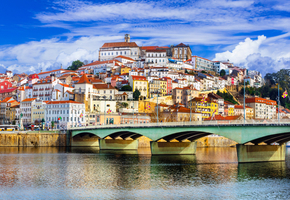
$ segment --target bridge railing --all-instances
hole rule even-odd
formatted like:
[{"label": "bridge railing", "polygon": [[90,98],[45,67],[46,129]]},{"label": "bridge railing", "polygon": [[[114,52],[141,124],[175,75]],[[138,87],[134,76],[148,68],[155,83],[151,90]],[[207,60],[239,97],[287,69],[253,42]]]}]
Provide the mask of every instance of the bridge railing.
[{"label": "bridge railing", "polygon": [[267,124],[272,125],[277,124],[290,124],[290,120],[288,119],[284,119],[279,121],[277,120],[246,120],[244,123],[244,120],[221,120],[201,121],[196,121],[188,122],[190,121],[182,122],[169,122],[149,123],[145,123],[125,124],[113,124],[103,125],[76,127],[69,128],[70,130],[77,129],[82,129],[103,128],[124,127],[143,127],[158,126],[162,127],[163,126],[179,126],[184,125],[182,126],[195,125],[217,125],[215,126],[222,125],[244,125],[242,124],[249,125],[253,125],[257,124],[257,125],[261,124],[265,125]]}]

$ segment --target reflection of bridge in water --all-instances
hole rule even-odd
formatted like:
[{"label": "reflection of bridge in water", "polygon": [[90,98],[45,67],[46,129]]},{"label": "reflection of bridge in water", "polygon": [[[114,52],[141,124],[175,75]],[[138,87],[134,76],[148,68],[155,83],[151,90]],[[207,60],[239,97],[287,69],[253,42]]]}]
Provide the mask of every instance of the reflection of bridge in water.
[{"label": "reflection of bridge in water", "polygon": [[[76,128],[72,128],[68,130],[71,138],[87,136],[99,138],[98,143],[100,149],[117,149],[121,150],[128,149],[138,149],[138,138],[144,136],[153,140],[150,144],[152,154],[195,154],[196,146],[196,140],[203,137],[213,134],[219,135],[230,139],[238,143],[237,148],[238,162],[245,162],[272,161],[285,160],[285,143],[290,140],[290,122],[279,123],[263,121],[265,122],[236,123],[232,124],[228,123],[224,124],[217,124],[216,122],[170,123],[133,124],[111,125],[107,125],[92,127]],[[159,142],[161,139],[166,142]],[[247,145],[248,142],[252,145]],[[270,145],[274,143],[277,145]],[[173,140],[176,142],[171,142]]]}]

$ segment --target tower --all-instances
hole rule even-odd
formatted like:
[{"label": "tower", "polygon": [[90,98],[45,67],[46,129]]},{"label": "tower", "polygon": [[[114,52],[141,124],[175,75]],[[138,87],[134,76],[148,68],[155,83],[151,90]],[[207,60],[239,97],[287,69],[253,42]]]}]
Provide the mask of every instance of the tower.
[{"label": "tower", "polygon": [[130,42],[130,34],[125,34],[125,42]]}]

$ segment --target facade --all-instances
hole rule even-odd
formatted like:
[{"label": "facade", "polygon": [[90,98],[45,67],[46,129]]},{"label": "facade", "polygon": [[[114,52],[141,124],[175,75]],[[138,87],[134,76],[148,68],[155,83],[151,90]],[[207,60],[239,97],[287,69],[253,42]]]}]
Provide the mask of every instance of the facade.
[{"label": "facade", "polygon": [[191,50],[189,45],[186,45],[182,43],[179,44],[171,47],[172,57],[178,60],[185,61],[189,59],[190,59],[190,58],[192,54]]},{"label": "facade", "polygon": [[166,54],[166,49],[149,49],[151,50],[146,50],[146,54],[145,63],[148,63],[149,65],[158,66],[165,66],[168,60]]},{"label": "facade", "polygon": [[86,125],[85,112],[85,105],[86,104],[73,101],[49,101],[45,106],[45,122],[46,120],[45,126],[50,129],[52,128],[53,121],[54,123],[54,128],[60,129],[64,129],[70,127],[77,127],[84,126]]},{"label": "facade", "polygon": [[195,112],[197,112],[202,113],[202,117],[203,119],[212,117],[214,120],[214,116],[217,115],[218,115],[218,103],[215,102],[210,100],[211,99],[206,99],[205,98],[206,102],[202,102],[203,98],[199,97],[193,98],[195,99],[190,100],[189,105],[189,109],[191,106],[191,109]]},{"label": "facade", "polygon": [[135,42],[130,42],[130,35],[126,33],[125,40],[124,42],[105,43],[99,50],[99,61],[104,61],[111,60],[116,57],[120,55],[122,55],[133,59],[134,60],[139,60],[140,58],[140,50],[138,46]]},{"label": "facade", "polygon": [[165,80],[167,82],[166,84],[167,88],[166,86],[167,89],[166,94],[168,95],[172,94],[172,79],[169,77],[163,77],[162,80]]},{"label": "facade", "polygon": [[172,96],[173,103],[176,104],[180,103],[184,105],[186,106],[184,107],[188,107],[188,102],[196,97],[198,97],[198,92],[197,90],[192,87],[194,86],[189,86],[187,87],[180,88],[178,87],[173,89]]},{"label": "facade", "polygon": [[197,56],[192,56],[191,61],[190,63],[196,68],[194,69],[200,70],[204,70],[215,71],[214,62],[205,58],[204,58]]},{"label": "facade", "polygon": [[140,90],[138,91],[142,94],[140,96],[147,98],[149,93],[148,81],[147,81],[146,77],[142,76],[130,76],[129,79],[130,85],[134,93],[135,90]]},{"label": "facade", "polygon": [[[235,105],[234,108],[235,115],[239,115],[244,116],[244,106],[242,105]],[[246,106],[245,107],[246,115],[246,119],[253,119],[254,115],[254,112],[252,107]]]},{"label": "facade", "polygon": [[210,93],[209,92],[208,97],[210,100],[215,102],[218,103],[218,111],[219,115],[224,115],[224,99],[218,95],[214,93]]},{"label": "facade", "polygon": [[23,115],[21,119],[24,126],[28,126],[32,124],[31,119],[31,110],[35,103],[36,99],[37,98],[27,98],[29,99],[25,99],[21,102],[20,103],[20,111],[22,115]]},{"label": "facade", "polygon": [[149,89],[150,97],[154,97],[158,95],[157,94],[160,96],[165,96],[167,93],[167,82],[166,80],[158,79],[153,79],[152,83],[149,84]]},{"label": "facade", "polygon": [[252,98],[246,98],[246,100],[245,101],[247,106],[252,107],[254,111],[253,116],[254,119],[276,119],[277,117],[276,112],[276,108],[277,102],[273,100],[261,98],[259,97],[254,97]]},{"label": "facade", "polygon": [[37,125],[41,124],[42,119],[45,119],[45,106],[47,101],[39,100],[41,99],[36,99],[31,109],[31,123]]}]

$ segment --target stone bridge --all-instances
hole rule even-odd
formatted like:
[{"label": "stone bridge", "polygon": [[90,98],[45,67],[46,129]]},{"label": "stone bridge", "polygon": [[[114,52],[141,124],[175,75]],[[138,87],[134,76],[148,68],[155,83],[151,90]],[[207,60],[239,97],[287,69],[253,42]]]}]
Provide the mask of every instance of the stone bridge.
[{"label": "stone bridge", "polygon": [[[273,161],[280,160],[285,160],[285,143],[290,140],[290,123],[273,123],[221,124],[204,124],[182,123],[167,123],[157,124],[156,124],[106,125],[93,127],[77,128],[72,128],[68,130],[71,138],[78,136],[88,135],[91,137],[99,137],[99,143],[100,149],[134,149],[138,148],[138,142],[136,139],[142,136],[146,136],[152,140],[151,144],[151,150],[152,154],[195,154],[196,143],[195,140],[206,136],[212,134],[223,136],[232,140],[238,143],[237,147],[238,159],[239,162]],[[166,142],[157,142],[162,139]],[[108,137],[112,138],[109,140],[104,138]],[[246,145],[244,144],[251,143],[251,145]],[[265,145],[257,145],[262,143]],[[176,142],[169,142],[173,140]],[[274,143],[277,145],[270,145]]]}]

